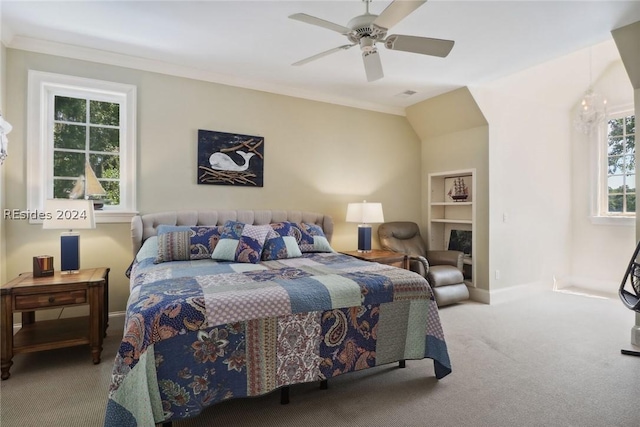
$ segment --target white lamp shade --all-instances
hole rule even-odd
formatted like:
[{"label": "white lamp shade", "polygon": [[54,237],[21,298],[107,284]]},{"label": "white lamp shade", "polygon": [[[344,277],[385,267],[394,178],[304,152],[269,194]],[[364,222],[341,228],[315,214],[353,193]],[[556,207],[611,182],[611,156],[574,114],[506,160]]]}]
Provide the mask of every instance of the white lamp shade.
[{"label": "white lamp shade", "polygon": [[95,220],[92,200],[76,199],[51,199],[45,201],[45,213],[46,217],[43,222],[43,229],[64,229],[68,230],[91,229],[95,228]]},{"label": "white lamp shade", "polygon": [[383,212],[381,203],[370,203],[364,202],[362,203],[349,203],[347,209],[346,222],[353,222],[363,224],[381,223],[384,222]]}]

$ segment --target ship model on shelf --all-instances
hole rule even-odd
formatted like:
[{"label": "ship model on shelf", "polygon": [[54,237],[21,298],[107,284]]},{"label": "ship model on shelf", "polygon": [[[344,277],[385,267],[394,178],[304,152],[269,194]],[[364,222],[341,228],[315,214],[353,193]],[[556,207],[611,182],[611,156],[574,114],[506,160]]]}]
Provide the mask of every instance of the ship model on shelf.
[{"label": "ship model on shelf", "polygon": [[467,200],[469,195],[468,187],[466,185],[462,177],[456,177],[454,180],[451,188],[447,194],[454,202],[462,202]]}]

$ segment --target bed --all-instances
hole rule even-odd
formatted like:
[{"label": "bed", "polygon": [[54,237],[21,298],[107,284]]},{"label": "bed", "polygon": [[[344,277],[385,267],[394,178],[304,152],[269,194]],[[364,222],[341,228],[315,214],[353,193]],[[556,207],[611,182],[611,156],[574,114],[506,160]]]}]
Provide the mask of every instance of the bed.
[{"label": "bed", "polygon": [[434,296],[426,280],[421,276],[408,270],[360,260],[334,251],[330,245],[333,229],[331,217],[316,213],[293,211],[210,210],[164,212],[133,217],[131,229],[134,260],[129,270],[130,291],[122,340],[114,363],[105,416],[105,427],[152,426],[198,415],[204,408],[227,399],[261,395],[299,383],[328,380],[341,374],[405,360],[429,358],[433,360],[435,376],[440,380],[452,371]]}]

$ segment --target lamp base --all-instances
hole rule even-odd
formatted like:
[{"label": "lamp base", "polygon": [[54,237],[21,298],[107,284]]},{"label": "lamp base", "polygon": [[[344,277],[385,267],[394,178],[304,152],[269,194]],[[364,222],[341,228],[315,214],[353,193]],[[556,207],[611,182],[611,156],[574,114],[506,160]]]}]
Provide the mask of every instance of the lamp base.
[{"label": "lamp base", "polygon": [[78,272],[79,268],[79,243],[80,235],[76,232],[67,232],[61,234],[61,273],[69,273]]},{"label": "lamp base", "polygon": [[358,252],[371,252],[371,241],[372,229],[370,225],[366,224],[360,224],[358,227]]}]

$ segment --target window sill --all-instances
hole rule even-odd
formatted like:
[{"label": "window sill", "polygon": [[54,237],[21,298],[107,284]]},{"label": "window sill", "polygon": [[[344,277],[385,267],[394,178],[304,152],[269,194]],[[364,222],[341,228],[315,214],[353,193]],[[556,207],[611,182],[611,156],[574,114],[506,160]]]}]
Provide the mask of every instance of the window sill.
[{"label": "window sill", "polygon": [[635,226],[636,222],[636,218],[628,216],[591,216],[590,219],[592,224],[597,225],[622,226]]},{"label": "window sill", "polygon": [[94,212],[96,223],[131,223],[132,218],[139,213],[136,211],[119,211],[115,210],[111,211],[107,210],[96,210]]},{"label": "window sill", "polygon": [[[131,223],[132,218],[137,215],[138,215],[138,211],[107,210],[94,210],[95,220],[96,224],[113,223]],[[43,222],[43,218],[35,216],[29,218],[29,223],[32,224],[41,225]]]}]

